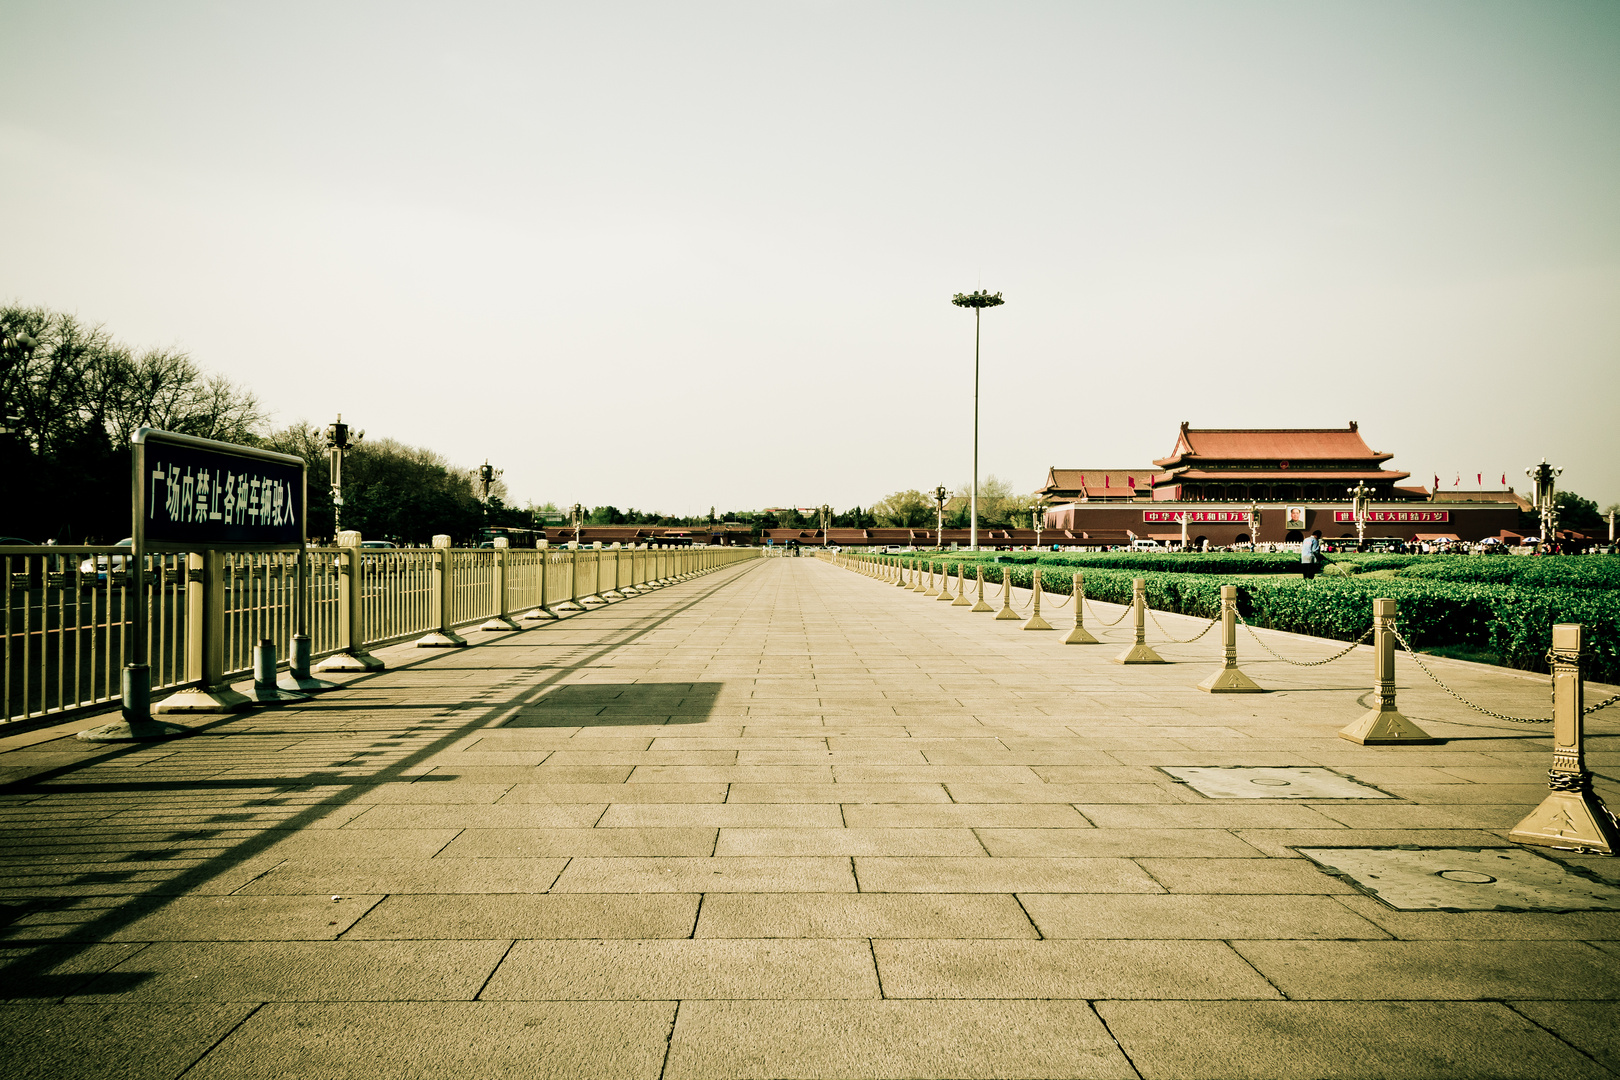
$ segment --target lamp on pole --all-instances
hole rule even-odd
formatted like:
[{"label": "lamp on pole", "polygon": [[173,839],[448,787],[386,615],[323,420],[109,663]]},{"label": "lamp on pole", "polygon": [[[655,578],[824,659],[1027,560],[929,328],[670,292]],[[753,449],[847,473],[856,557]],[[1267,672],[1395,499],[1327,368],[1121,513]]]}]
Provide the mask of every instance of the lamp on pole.
[{"label": "lamp on pole", "polygon": [[1562,469],[1548,464],[1544,458],[1538,465],[1526,469],[1526,475],[1532,480],[1534,501],[1537,508],[1541,524],[1541,541],[1544,546],[1556,532],[1558,521],[1557,507],[1555,501],[1556,478],[1561,475]]},{"label": "lamp on pole", "polygon": [[581,541],[581,534],[583,519],[583,508],[581,504],[577,503],[571,509],[571,514],[572,522],[575,533],[575,544],[577,548]]},{"label": "lamp on pole", "polygon": [[932,494],[937,504],[937,514],[936,547],[943,549],[943,508],[949,498],[949,493],[943,485],[938,485]]},{"label": "lamp on pole", "polygon": [[1044,528],[1044,519],[1046,508],[1046,503],[1043,497],[1038,497],[1032,510],[1032,525],[1036,534],[1036,548],[1042,547],[1041,539]]},{"label": "lamp on pole", "polygon": [[344,502],[342,494],[342,463],[344,453],[365,436],[363,431],[351,433],[350,427],[343,423],[339,413],[335,422],[327,427],[326,433],[330,470],[330,482],[334,513],[334,536],[342,531],[340,517]]},{"label": "lamp on pole", "polygon": [[999,292],[991,294],[982,290],[967,294],[957,293],[952,298],[953,305],[974,310],[975,318],[974,407],[973,430],[973,474],[970,499],[970,550],[978,551],[977,533],[978,449],[979,380],[980,358],[980,317],[983,309],[1002,305],[1005,301]]},{"label": "lamp on pole", "polygon": [[496,479],[502,475],[503,471],[492,467],[487,459],[478,470],[478,476],[481,487],[481,500],[486,530],[489,526],[489,505],[491,494],[491,489]]},{"label": "lamp on pole", "polygon": [[1258,551],[1258,537],[1261,521],[1261,511],[1256,500],[1252,500],[1248,511],[1251,551]]},{"label": "lamp on pole", "polygon": [[1374,489],[1367,486],[1362,480],[1353,488],[1347,489],[1347,493],[1352,496],[1352,511],[1357,531],[1358,549],[1364,548],[1366,526],[1370,513],[1370,502]]},{"label": "lamp on pole", "polygon": [[[13,367],[30,359],[38,343],[36,338],[24,331],[0,325],[0,389],[5,386],[9,373]],[[6,412],[6,400],[0,397],[0,436],[16,433],[12,425],[20,424],[21,418]]]},{"label": "lamp on pole", "polygon": [[831,509],[828,504],[824,504],[819,508],[824,548],[830,545],[830,533]]}]

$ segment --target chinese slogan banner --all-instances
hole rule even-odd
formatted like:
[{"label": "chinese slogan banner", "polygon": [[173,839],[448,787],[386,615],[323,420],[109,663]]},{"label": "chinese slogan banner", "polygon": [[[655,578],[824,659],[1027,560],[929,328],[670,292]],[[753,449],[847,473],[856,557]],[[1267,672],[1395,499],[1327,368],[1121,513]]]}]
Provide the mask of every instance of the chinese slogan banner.
[{"label": "chinese slogan banner", "polygon": [[1178,523],[1184,518],[1189,523],[1217,523],[1226,522],[1248,524],[1248,511],[1164,511],[1143,511],[1143,523]]},{"label": "chinese slogan banner", "polygon": [[147,541],[206,545],[210,543],[299,544],[303,539],[304,469],[300,466],[251,456],[247,447],[242,455],[185,444],[170,444],[155,432],[145,441],[141,481],[144,511],[142,524]]},{"label": "chinese slogan banner", "polygon": [[[1366,521],[1371,522],[1404,523],[1449,523],[1449,511],[1368,511]],[[1334,511],[1334,521],[1341,523],[1353,523],[1356,517],[1352,511]]]}]

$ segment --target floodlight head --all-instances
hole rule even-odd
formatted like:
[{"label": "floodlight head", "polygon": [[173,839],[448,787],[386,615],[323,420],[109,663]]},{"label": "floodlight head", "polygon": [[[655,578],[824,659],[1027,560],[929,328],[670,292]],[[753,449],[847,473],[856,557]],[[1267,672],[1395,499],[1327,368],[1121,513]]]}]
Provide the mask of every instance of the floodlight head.
[{"label": "floodlight head", "polygon": [[1000,292],[993,294],[980,290],[966,294],[960,293],[954,294],[952,300],[953,305],[966,308],[982,309],[999,306],[1005,303]]}]

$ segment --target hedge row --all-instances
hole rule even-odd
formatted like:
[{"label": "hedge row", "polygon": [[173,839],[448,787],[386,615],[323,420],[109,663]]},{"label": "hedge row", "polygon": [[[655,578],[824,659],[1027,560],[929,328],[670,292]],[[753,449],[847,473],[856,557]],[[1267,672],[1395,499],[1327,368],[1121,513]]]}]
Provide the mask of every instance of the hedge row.
[{"label": "hedge row", "polygon": [[[1239,612],[1252,625],[1348,641],[1358,639],[1371,625],[1371,600],[1381,597],[1397,600],[1399,629],[1415,648],[1463,643],[1492,650],[1506,666],[1545,672],[1553,622],[1578,622],[1586,625],[1591,659],[1586,668],[1588,678],[1620,683],[1620,593],[1594,588],[1528,588],[1421,578],[1402,580],[1319,577],[1309,584],[1295,577],[1239,583]],[[1209,619],[1219,612],[1220,574],[1143,572],[1085,566],[1043,557],[1039,565],[1043,591],[1069,594],[1075,569],[1083,569],[1087,597],[1114,603],[1130,603],[1133,578],[1145,579],[1149,607]],[[954,578],[960,565],[970,582],[981,565],[987,583],[999,585],[1006,573],[1017,587],[1030,588],[1036,567],[1030,562],[994,562],[985,556],[949,555],[941,557]]]}]

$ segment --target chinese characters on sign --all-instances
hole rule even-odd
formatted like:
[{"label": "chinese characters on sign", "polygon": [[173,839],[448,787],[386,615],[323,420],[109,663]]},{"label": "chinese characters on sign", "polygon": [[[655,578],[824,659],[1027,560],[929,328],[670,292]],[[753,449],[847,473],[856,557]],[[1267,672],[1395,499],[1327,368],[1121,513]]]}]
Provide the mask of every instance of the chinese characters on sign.
[{"label": "chinese characters on sign", "polygon": [[168,441],[153,431],[143,443],[144,457],[140,473],[142,512],[139,524],[148,540],[159,543],[210,544],[300,544],[304,536],[304,470],[300,466],[258,455],[245,446],[239,454],[194,444]]},{"label": "chinese characters on sign", "polygon": [[1143,519],[1144,523],[1179,523],[1183,517],[1190,523],[1226,522],[1247,524],[1248,520],[1248,511],[1143,511]]},{"label": "chinese characters on sign", "polygon": [[[1378,522],[1387,523],[1449,523],[1449,511],[1438,511],[1368,511],[1366,520],[1370,523]],[[1353,511],[1334,511],[1334,521],[1352,523],[1356,520]]]}]

